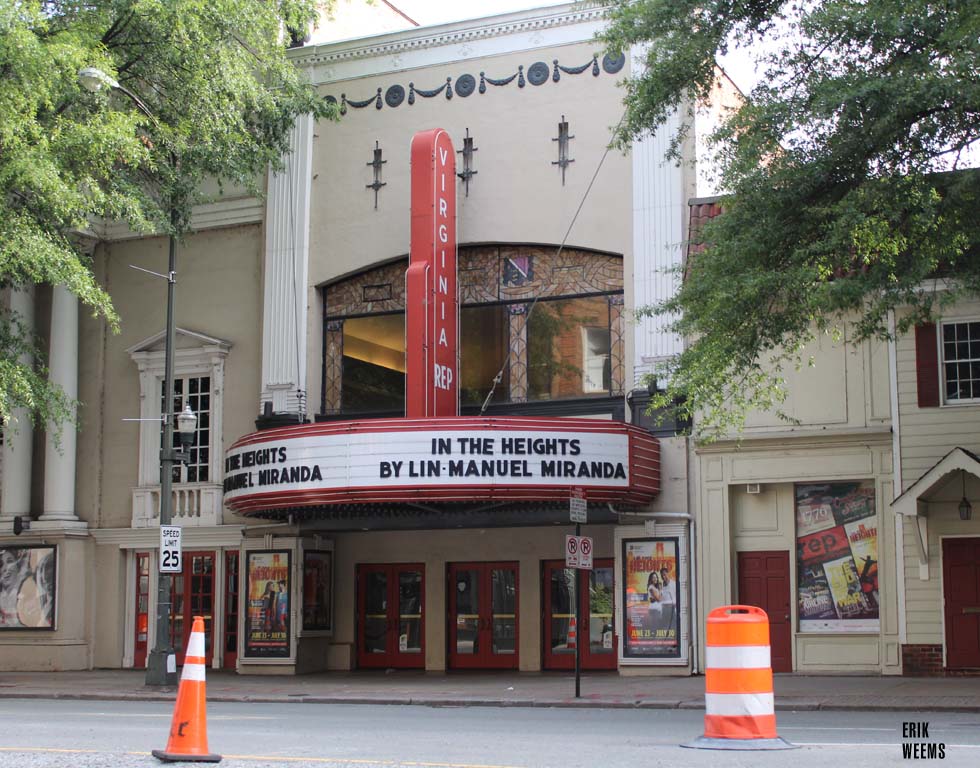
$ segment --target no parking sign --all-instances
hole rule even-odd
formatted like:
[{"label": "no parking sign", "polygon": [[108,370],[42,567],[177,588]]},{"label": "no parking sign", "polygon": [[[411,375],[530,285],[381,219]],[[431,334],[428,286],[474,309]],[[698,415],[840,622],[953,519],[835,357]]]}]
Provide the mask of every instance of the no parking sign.
[{"label": "no parking sign", "polygon": [[590,537],[565,535],[565,553],[566,567],[591,570],[593,567],[593,558],[592,554],[593,546],[593,541]]}]

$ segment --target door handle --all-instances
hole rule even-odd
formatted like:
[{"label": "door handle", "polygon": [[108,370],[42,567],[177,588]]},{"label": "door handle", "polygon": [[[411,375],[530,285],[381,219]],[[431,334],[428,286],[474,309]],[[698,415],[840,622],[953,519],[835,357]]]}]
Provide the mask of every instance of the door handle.
[{"label": "door handle", "polygon": [[962,608],[962,614],[980,614],[980,606],[973,606],[971,607],[966,607]]}]

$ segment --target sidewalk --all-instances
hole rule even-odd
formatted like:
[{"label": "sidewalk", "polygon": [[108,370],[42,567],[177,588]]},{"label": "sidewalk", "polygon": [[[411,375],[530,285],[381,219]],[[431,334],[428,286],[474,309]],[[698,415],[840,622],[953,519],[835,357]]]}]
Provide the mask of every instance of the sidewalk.
[{"label": "sidewalk", "polygon": [[[444,673],[413,671],[371,672],[337,672],[295,676],[256,676],[208,671],[208,701],[379,704],[414,704],[442,706],[604,707],[608,708],[703,709],[704,677],[623,677],[613,673],[581,675],[581,698],[575,699],[573,673],[518,673],[514,672]],[[776,675],[774,685],[777,710],[946,711],[980,712],[980,677],[928,678]],[[97,670],[77,672],[0,672],[0,698],[22,698],[173,701],[176,691],[146,687],[142,670]]]}]

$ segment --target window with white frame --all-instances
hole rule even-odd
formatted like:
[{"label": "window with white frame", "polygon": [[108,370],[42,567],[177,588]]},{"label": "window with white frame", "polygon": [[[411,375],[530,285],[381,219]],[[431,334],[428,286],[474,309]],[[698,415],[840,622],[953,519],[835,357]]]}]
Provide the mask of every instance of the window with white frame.
[{"label": "window with white frame", "polygon": [[945,402],[951,403],[980,400],[980,321],[944,322],[942,328],[941,361]]},{"label": "window with white frame", "polygon": [[[188,405],[197,418],[195,433],[188,452],[189,456],[187,463],[179,462],[174,464],[172,470],[172,481],[177,483],[182,482],[209,482],[211,407],[211,377],[206,375],[175,377],[173,406],[170,411],[173,428],[172,448],[179,449],[181,444],[177,421],[178,416]],[[163,391],[163,381],[160,380],[160,391],[161,413],[165,412],[165,401]],[[164,432],[161,426],[159,446],[163,447]]]},{"label": "window with white frame", "polygon": [[160,485],[160,454],[163,438],[162,417],[169,412],[174,424],[173,448],[180,448],[177,416],[188,404],[197,417],[194,439],[190,447],[188,464],[174,464],[172,481],[176,483],[220,484],[222,477],[222,451],[221,434],[224,363],[231,346],[230,342],[178,328],[176,332],[174,374],[174,400],[171,408],[167,409],[163,394],[165,363],[164,334],[160,333],[128,349],[140,372],[140,453],[138,486],[146,488]]}]

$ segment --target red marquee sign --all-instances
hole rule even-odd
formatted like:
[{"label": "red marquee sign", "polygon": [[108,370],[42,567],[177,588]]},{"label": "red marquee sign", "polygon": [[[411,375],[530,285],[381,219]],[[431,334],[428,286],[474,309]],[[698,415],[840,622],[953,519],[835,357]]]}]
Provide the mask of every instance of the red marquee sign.
[{"label": "red marquee sign", "polygon": [[411,418],[458,416],[458,305],[457,282],[455,153],[449,134],[441,128],[416,133],[411,143],[411,237],[409,267],[406,273],[406,417]]}]

